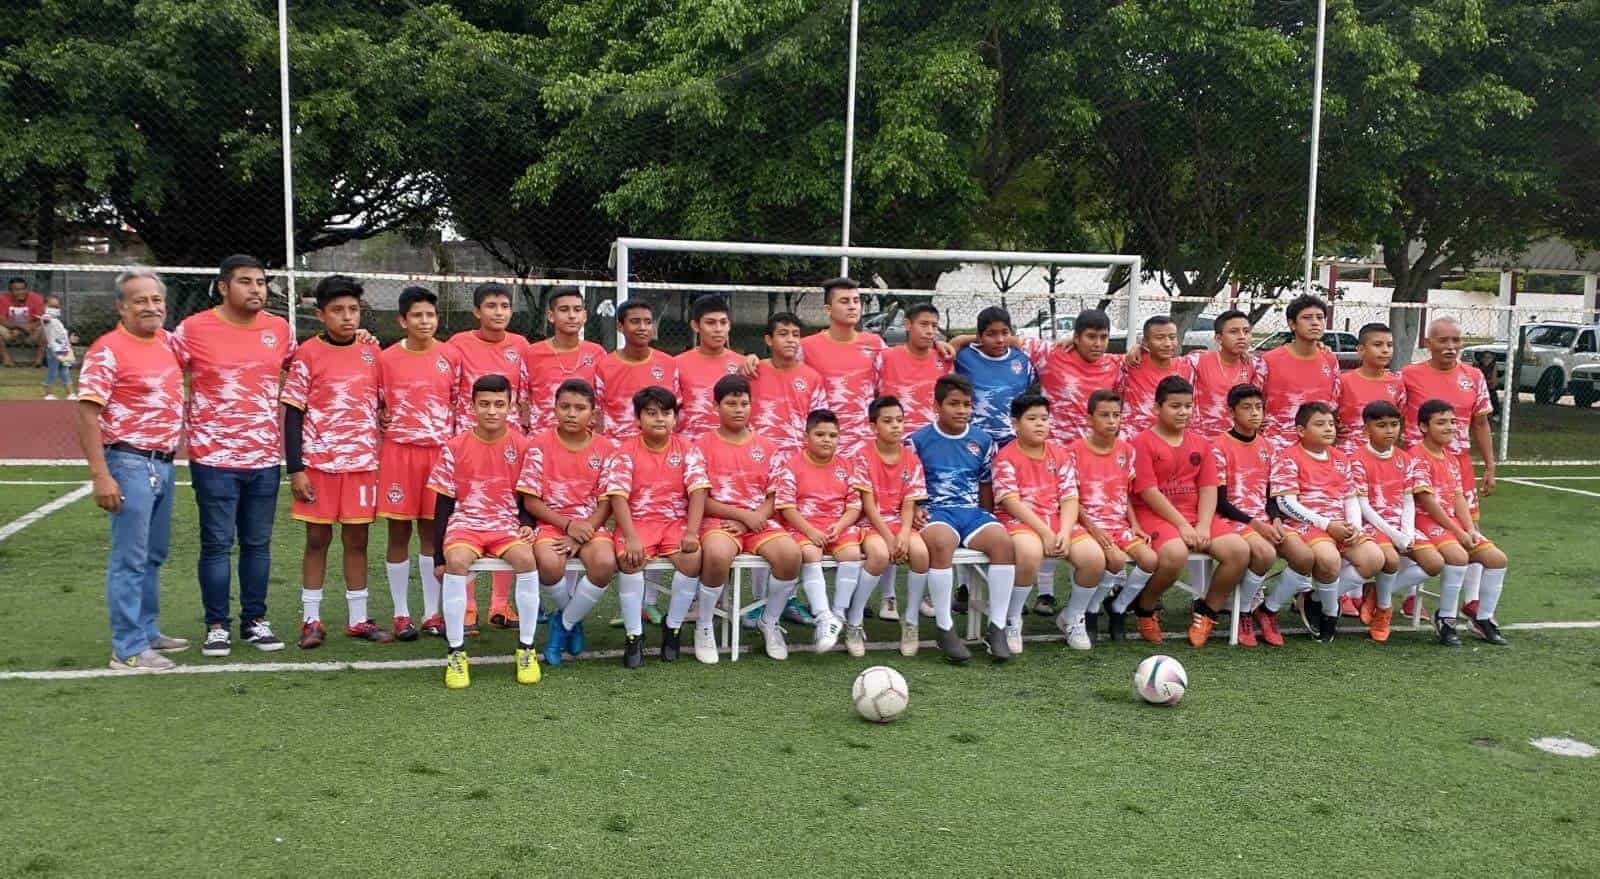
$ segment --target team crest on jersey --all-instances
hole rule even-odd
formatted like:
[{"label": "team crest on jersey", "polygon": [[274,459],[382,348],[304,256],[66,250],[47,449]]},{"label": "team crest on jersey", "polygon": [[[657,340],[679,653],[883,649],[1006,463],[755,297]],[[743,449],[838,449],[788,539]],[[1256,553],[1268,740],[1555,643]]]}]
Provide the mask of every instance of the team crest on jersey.
[{"label": "team crest on jersey", "polygon": [[601,468],[602,462],[599,456],[592,453],[589,457],[587,462],[590,469],[597,471]]},{"label": "team crest on jersey", "polygon": [[375,362],[375,357],[372,349],[362,348],[360,355],[364,363],[371,364]]},{"label": "team crest on jersey", "polygon": [[913,479],[909,470],[903,470],[900,475],[900,479],[903,485],[909,485]]},{"label": "team crest on jersey", "polygon": [[1046,464],[1046,471],[1053,474],[1057,472],[1057,463],[1052,459],[1047,459]]},{"label": "team crest on jersey", "polygon": [[264,346],[268,348],[273,348],[276,344],[276,338],[275,334],[269,331],[260,334],[260,338]]},{"label": "team crest on jersey", "polygon": [[1202,455],[1198,452],[1191,452],[1189,459],[1190,466],[1200,466],[1202,459]]},{"label": "team crest on jersey", "polygon": [[509,362],[517,362],[519,359],[519,353],[513,348],[506,348],[503,352],[504,359],[505,359]]},{"label": "team crest on jersey", "polygon": [[837,480],[841,482],[847,481],[848,475],[846,471],[841,467],[836,467],[834,470],[834,475]]},{"label": "team crest on jersey", "polygon": [[1125,468],[1127,465],[1126,454],[1119,452],[1116,456],[1115,463],[1118,468]]},{"label": "team crest on jersey", "polygon": [[436,370],[443,373],[448,371],[449,365],[446,359],[442,357],[440,357],[435,360]]},{"label": "team crest on jersey", "polygon": [[1472,391],[1472,381],[1464,375],[1458,377],[1457,383],[1459,388],[1464,391]]},{"label": "team crest on jersey", "polygon": [[398,483],[391,483],[388,489],[386,497],[391,504],[397,505],[403,502],[405,495],[402,486]]},{"label": "team crest on jersey", "polygon": [[515,448],[509,443],[504,447],[503,456],[506,463],[511,464],[516,463],[517,455]]},{"label": "team crest on jersey", "polygon": [[683,461],[682,456],[677,453],[673,453],[668,456],[666,460],[669,467],[675,468],[680,467]]},{"label": "team crest on jersey", "polygon": [[1020,360],[1012,360],[1010,364],[1010,370],[1015,374],[1020,376],[1023,372],[1023,366]]},{"label": "team crest on jersey", "polygon": [[804,392],[805,388],[805,383],[803,379],[799,378],[795,378],[792,383],[793,390],[797,392]]},{"label": "team crest on jersey", "polygon": [[653,365],[650,369],[650,373],[653,379],[659,381],[664,378],[664,369],[658,365]]},{"label": "team crest on jersey", "polygon": [[980,455],[981,450],[978,444],[972,441],[967,441],[966,448],[970,455],[976,456]]},{"label": "team crest on jersey", "polygon": [[750,458],[758,463],[764,460],[765,454],[763,450],[759,448],[752,448],[750,451]]},{"label": "team crest on jersey", "polygon": [[729,375],[733,375],[737,373],[739,369],[739,365],[737,363],[729,361],[726,365],[726,373]]},{"label": "team crest on jersey", "polygon": [[585,354],[580,358],[580,366],[585,367],[592,367],[595,363],[594,356]]},{"label": "team crest on jersey", "polygon": [[1392,398],[1398,398],[1398,389],[1392,384],[1388,384],[1385,389],[1388,396]]}]

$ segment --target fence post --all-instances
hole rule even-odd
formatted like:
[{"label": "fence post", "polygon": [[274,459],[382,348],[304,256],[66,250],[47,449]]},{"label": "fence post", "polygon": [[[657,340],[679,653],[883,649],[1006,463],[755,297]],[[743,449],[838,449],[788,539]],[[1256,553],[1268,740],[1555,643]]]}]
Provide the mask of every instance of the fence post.
[{"label": "fence post", "polygon": [[1600,322],[1600,297],[1597,297],[1597,288],[1600,288],[1600,274],[1591,273],[1583,275],[1583,303],[1584,315],[1583,322]]},{"label": "fence post", "polygon": [[1128,287],[1128,300],[1126,312],[1126,330],[1127,340],[1125,351],[1130,350],[1134,342],[1137,323],[1139,319],[1139,298],[1141,290],[1142,262],[1142,256],[1135,256],[1130,268]]},{"label": "fence post", "polygon": [[[614,314],[620,317],[621,307],[628,297],[629,255],[628,244],[619,240],[613,244],[616,279],[614,296],[615,304]],[[616,322],[616,337],[615,348],[619,349],[625,346],[620,322]]]},{"label": "fence post", "polygon": [[[1509,456],[1509,436],[1512,406],[1516,396],[1515,361],[1519,347],[1518,342],[1522,331],[1519,311],[1514,308],[1505,312],[1506,316],[1504,322],[1507,326],[1505,367],[1503,371],[1503,397],[1500,415],[1500,432],[1498,454],[1498,460],[1504,462]],[[1505,273],[1502,273],[1502,284],[1505,285]]]}]

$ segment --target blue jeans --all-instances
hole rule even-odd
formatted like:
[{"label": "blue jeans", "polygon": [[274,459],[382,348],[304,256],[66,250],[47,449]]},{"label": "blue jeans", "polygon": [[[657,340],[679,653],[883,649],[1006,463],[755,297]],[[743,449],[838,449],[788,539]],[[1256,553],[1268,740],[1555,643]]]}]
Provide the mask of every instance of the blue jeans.
[{"label": "blue jeans", "polygon": [[230,623],[230,556],[236,536],[239,546],[239,579],[240,619],[247,622],[266,617],[266,596],[270,567],[270,545],[279,489],[280,471],[278,466],[255,469],[230,469],[191,463],[190,470],[199,510],[201,551],[197,568],[207,626]]},{"label": "blue jeans", "polygon": [[71,367],[61,362],[54,352],[46,348],[44,360],[45,360],[46,372],[43,382],[44,388],[48,388],[57,383],[71,389]]},{"label": "blue jeans", "polygon": [[106,595],[114,655],[120,659],[134,656],[149,648],[151,639],[158,635],[159,575],[170,545],[174,465],[129,453],[108,450],[105,454],[108,469],[123,496],[119,511],[110,515],[111,545],[106,574]]}]

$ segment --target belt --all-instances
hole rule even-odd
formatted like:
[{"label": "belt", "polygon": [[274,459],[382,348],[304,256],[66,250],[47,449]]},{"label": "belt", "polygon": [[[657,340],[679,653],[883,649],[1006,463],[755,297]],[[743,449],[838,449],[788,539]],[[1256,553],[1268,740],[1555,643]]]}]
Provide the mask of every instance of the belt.
[{"label": "belt", "polygon": [[116,451],[131,454],[161,462],[173,462],[175,455],[171,452],[153,451],[141,449],[125,442],[116,442],[104,447],[108,451]]}]

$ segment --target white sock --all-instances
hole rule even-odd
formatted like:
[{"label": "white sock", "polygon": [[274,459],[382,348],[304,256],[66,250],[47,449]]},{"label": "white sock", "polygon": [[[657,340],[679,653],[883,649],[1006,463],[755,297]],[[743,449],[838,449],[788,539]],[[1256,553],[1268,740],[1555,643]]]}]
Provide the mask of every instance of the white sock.
[{"label": "white sock", "polygon": [[697,610],[697,629],[710,631],[713,627],[717,602],[719,601],[725,587],[707,587],[701,584],[698,589],[699,604]]},{"label": "white sock", "polygon": [[1036,585],[1040,596],[1054,595],[1055,572],[1057,568],[1058,560],[1054,559],[1043,559],[1036,580]]},{"label": "white sock", "polygon": [[626,634],[639,637],[643,632],[643,608],[645,588],[645,581],[642,572],[618,573],[618,600]]},{"label": "white sock", "polygon": [[1069,623],[1075,624],[1081,620],[1102,587],[1084,587],[1074,584],[1064,612]]},{"label": "white sock", "polygon": [[[882,597],[892,601],[896,596],[896,583],[898,575],[898,566],[890,564],[877,580]],[[904,615],[903,610],[900,614],[904,622]]]},{"label": "white sock", "polygon": [[1393,586],[1392,594],[1411,594],[1417,586],[1426,581],[1429,576],[1426,571],[1409,558],[1403,558]]},{"label": "white sock", "polygon": [[[548,586],[541,585],[541,592],[544,597],[549,599],[551,607],[556,610],[564,609],[571,599],[571,586],[568,579],[564,577],[562,580]],[[569,573],[568,577],[574,576]]]},{"label": "white sock", "polygon": [[1341,594],[1354,594],[1359,595],[1362,591],[1365,580],[1351,563],[1346,562],[1342,565],[1338,581]]},{"label": "white sock", "polygon": [[868,572],[863,569],[860,574],[849,605],[846,611],[846,622],[853,626],[863,625],[865,608],[882,575],[875,575]]},{"label": "white sock", "polygon": [[665,620],[666,627],[675,629],[682,625],[690,606],[696,597],[699,586],[697,579],[676,571],[673,577],[668,611]]},{"label": "white sock", "polygon": [[766,625],[775,625],[780,621],[782,612],[788,600],[795,592],[797,585],[797,579],[782,580],[775,578],[769,578],[766,587],[765,599],[766,603],[763,608],[761,620]]},{"label": "white sock", "polygon": [[1496,569],[1484,569],[1479,596],[1479,604],[1477,609],[1476,620],[1488,620],[1492,618],[1496,610],[1504,588],[1504,582],[1507,572],[1506,567]]},{"label": "white sock", "polygon": [[989,624],[1002,628],[1006,628],[1015,578],[1015,566],[1008,564],[1004,565],[990,564],[987,573],[988,612]]},{"label": "white sock", "polygon": [[1315,584],[1317,598],[1322,608],[1324,615],[1337,617],[1340,611],[1338,599],[1342,593],[1338,578],[1328,582],[1319,582]]},{"label": "white sock", "polygon": [[1274,614],[1295,595],[1311,588],[1311,575],[1297,572],[1290,568],[1286,568],[1280,573],[1278,582],[1265,601],[1264,606],[1267,612]]},{"label": "white sock", "polygon": [[1241,613],[1248,612],[1252,606],[1263,585],[1266,575],[1256,573],[1247,569],[1244,574],[1240,584],[1237,588]]},{"label": "white sock", "polygon": [[603,588],[595,585],[584,575],[579,580],[571,598],[562,610],[562,621],[564,626],[569,629],[583,621],[591,612],[604,592]]},{"label": "white sock", "polygon": [[455,650],[464,646],[464,632],[467,607],[467,597],[468,575],[458,575],[446,573],[442,585],[442,612],[444,619],[448,646]]},{"label": "white sock", "polygon": [[1461,601],[1463,605],[1475,600],[1480,600],[1481,584],[1485,569],[1481,563],[1469,561],[1462,584]]},{"label": "white sock", "polygon": [[1099,583],[1095,588],[1093,597],[1086,612],[1100,612],[1104,601],[1114,588],[1120,575],[1107,571],[1102,577]]},{"label": "white sock", "polygon": [[1466,574],[1467,566],[1446,565],[1440,576],[1439,617],[1454,620],[1457,614],[1458,602],[1462,588],[1462,584]]},{"label": "white sock", "polygon": [[900,613],[902,623],[908,622],[919,626],[921,613],[920,607],[927,589],[929,578],[929,572],[918,573],[913,571],[908,573],[907,580],[907,600]]},{"label": "white sock", "polygon": [[431,555],[418,556],[418,564],[423,596],[424,619],[440,614],[441,585],[436,575],[434,560]]},{"label": "white sock", "polygon": [[834,595],[832,609],[835,616],[842,617],[846,616],[858,584],[862,569],[862,563],[858,561],[839,562],[836,569]]},{"label": "white sock", "polygon": [[410,564],[409,559],[399,562],[386,562],[385,566],[393,608],[393,616],[410,616],[408,601]]},{"label": "white sock", "polygon": [[1398,578],[1398,573],[1380,572],[1376,579],[1376,606],[1380,609],[1388,609],[1392,607],[1392,597],[1395,585]]},{"label": "white sock", "polygon": [[819,623],[831,616],[823,570],[820,563],[803,563],[801,573],[801,587],[804,591],[807,603]]},{"label": "white sock", "polygon": [[534,644],[540,600],[540,587],[537,571],[515,574],[514,587],[514,595],[518,616],[519,642],[521,646],[531,649]]},{"label": "white sock", "polygon": [[1007,615],[1007,626],[1021,626],[1021,618],[1026,606],[1028,598],[1034,587],[1030,585],[1013,586],[1011,593]]},{"label": "white sock", "polygon": [[358,590],[346,589],[346,596],[349,615],[348,620],[351,625],[368,619],[367,607],[369,595],[369,589],[363,588]]},{"label": "white sock", "polygon": [[936,626],[943,630],[953,629],[952,600],[954,585],[954,571],[946,567],[945,569],[931,569],[927,575],[927,588],[935,609]]},{"label": "white sock", "polygon": [[1112,606],[1113,612],[1121,614],[1127,612],[1152,577],[1154,572],[1144,571],[1141,567],[1134,565],[1128,575],[1128,579],[1126,584],[1114,600]]},{"label": "white sock", "polygon": [[303,622],[320,621],[320,605],[322,597],[322,590],[303,588],[301,595],[303,610]]}]

